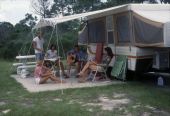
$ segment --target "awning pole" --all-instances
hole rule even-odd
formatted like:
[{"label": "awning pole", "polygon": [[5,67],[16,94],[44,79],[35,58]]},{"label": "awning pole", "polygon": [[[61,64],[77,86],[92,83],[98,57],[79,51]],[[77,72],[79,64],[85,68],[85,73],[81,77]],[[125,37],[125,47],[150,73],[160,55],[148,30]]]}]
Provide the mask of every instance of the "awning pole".
[{"label": "awning pole", "polygon": [[[59,41],[58,28],[57,23],[55,26],[57,39],[57,44],[58,48],[57,53],[58,51],[58,57],[59,55],[60,50],[59,47]],[[59,57],[59,72],[60,80],[61,82],[60,83],[62,89],[62,85],[63,84],[62,81],[62,74],[60,73],[62,73],[60,61],[61,59]],[[62,90],[61,88],[61,94],[63,94],[63,88]]]}]

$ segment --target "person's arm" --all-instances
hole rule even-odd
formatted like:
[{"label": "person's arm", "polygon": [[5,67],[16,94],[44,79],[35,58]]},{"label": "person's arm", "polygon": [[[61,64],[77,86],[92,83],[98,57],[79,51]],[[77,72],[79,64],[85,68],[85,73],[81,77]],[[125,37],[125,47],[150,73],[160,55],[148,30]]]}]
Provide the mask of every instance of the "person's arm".
[{"label": "person's arm", "polygon": [[57,50],[55,50],[54,53],[55,53],[54,57],[57,58],[59,57],[57,53]]},{"label": "person's arm", "polygon": [[49,67],[44,66],[43,65],[41,70],[46,70],[45,73],[41,73],[41,76],[48,76],[53,74],[52,71],[52,69],[47,68]]},{"label": "person's arm", "polygon": [[43,51],[43,49],[41,49],[37,48],[37,44],[36,41],[33,41],[33,48],[39,51]]},{"label": "person's arm", "polygon": [[41,77],[49,76],[53,74],[51,72],[47,72],[43,74],[41,74]]},{"label": "person's arm", "polygon": [[109,58],[108,65],[111,61],[112,59],[109,55]]},{"label": "person's arm", "polygon": [[45,58],[48,59],[50,55],[50,51],[48,50],[45,55]]},{"label": "person's arm", "polygon": [[96,65],[97,65],[96,61],[89,61],[91,62]]},{"label": "person's arm", "polygon": [[90,54],[95,54],[97,53],[93,52],[90,46],[87,46],[87,52]]}]

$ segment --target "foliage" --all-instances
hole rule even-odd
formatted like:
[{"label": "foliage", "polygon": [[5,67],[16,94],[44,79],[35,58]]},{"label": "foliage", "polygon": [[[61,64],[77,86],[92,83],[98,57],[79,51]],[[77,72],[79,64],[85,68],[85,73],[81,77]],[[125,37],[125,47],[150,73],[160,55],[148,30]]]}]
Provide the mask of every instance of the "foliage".
[{"label": "foliage", "polygon": [[76,13],[80,13],[90,11],[97,10],[99,7],[100,9],[100,7],[102,3],[103,2],[101,2],[98,0],[79,0],[78,2],[73,5],[73,11]]},{"label": "foliage", "polygon": [[25,25],[26,24],[27,25],[31,28],[33,28],[33,27],[36,23],[37,19],[36,15],[35,17],[31,16],[33,15],[28,13],[25,15],[25,19],[24,19],[19,22],[20,24]]},{"label": "foliage", "polygon": [[54,4],[52,6],[50,10],[50,13],[54,16],[62,15],[62,16],[71,14],[72,12],[72,2],[73,4],[72,0],[54,0]]},{"label": "foliage", "polygon": [[50,2],[49,0],[32,0],[31,4],[33,9],[34,13],[41,16],[43,18],[47,18],[49,14],[49,10]]},{"label": "foliage", "polygon": [[28,51],[29,45],[28,47],[28,42],[31,46],[31,41],[30,41],[32,38],[31,29],[33,25],[35,22],[36,18],[34,19],[31,14],[27,14],[25,19],[22,20],[14,26],[11,24],[6,22],[0,23],[0,31],[0,35],[3,35],[2,38],[5,41],[1,41],[0,51],[1,49],[0,56],[2,58],[7,58],[14,59],[15,56],[19,54],[19,52],[23,53],[24,52]]},{"label": "foliage", "polygon": [[170,0],[160,0],[162,4],[163,3],[170,3]]},{"label": "foliage", "polygon": [[14,29],[14,26],[8,22],[0,22],[0,42],[3,42],[10,38],[10,36],[12,33]]}]

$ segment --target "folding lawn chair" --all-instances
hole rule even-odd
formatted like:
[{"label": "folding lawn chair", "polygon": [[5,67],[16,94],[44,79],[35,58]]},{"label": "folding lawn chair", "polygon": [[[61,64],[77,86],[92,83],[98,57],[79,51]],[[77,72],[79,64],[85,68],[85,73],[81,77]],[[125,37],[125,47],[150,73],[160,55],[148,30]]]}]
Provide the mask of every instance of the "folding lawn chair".
[{"label": "folding lawn chair", "polygon": [[120,56],[117,56],[114,64],[111,72],[111,75],[118,79],[120,79],[124,81],[126,80],[126,76],[127,64],[127,56],[122,55],[118,55]]}]

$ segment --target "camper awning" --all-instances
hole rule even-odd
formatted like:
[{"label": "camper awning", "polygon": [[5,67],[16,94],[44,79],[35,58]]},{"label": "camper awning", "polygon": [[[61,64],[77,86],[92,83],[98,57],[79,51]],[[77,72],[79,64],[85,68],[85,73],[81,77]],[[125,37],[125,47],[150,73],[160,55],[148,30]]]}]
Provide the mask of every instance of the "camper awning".
[{"label": "camper awning", "polygon": [[124,9],[125,11],[125,8],[123,8],[128,6],[126,5],[122,5],[120,6],[114,7],[101,10],[89,12],[78,14],[68,16],[58,17],[52,18],[48,18],[40,19],[40,20],[35,26],[33,29],[39,28],[47,26],[51,26],[53,27],[57,24],[69,21],[76,19],[78,19],[86,17],[88,19],[99,17],[105,16],[107,14],[105,13],[113,14],[111,11],[117,12],[118,11],[123,11],[121,10],[117,10],[120,9]]},{"label": "camper awning", "polygon": [[87,20],[96,18],[105,16],[112,15],[119,13],[128,11],[130,10],[148,19],[158,22],[163,22],[161,23],[169,22],[170,20],[170,5],[168,4],[125,4],[127,5],[122,5],[105,9],[96,11],[89,12],[78,14],[67,16],[51,18],[46,18],[42,19],[37,23],[33,29],[48,26],[53,26],[53,27],[57,24],[69,21],[76,19],[79,19],[85,17],[87,18]]}]

